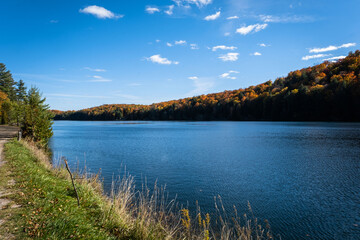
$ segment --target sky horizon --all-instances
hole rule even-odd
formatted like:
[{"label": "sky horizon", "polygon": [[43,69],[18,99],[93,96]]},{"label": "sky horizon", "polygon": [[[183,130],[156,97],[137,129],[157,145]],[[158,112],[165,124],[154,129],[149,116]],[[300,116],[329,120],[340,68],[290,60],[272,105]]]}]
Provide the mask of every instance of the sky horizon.
[{"label": "sky horizon", "polygon": [[334,61],[342,58],[359,48],[360,31],[356,31],[360,18],[358,12],[360,2],[355,0],[343,2],[338,1],[280,0],[275,1],[227,0],[162,0],[114,1],[106,0],[50,1],[38,0],[34,1],[15,0],[2,2],[0,20],[4,23],[0,41],[0,62],[5,64],[12,74],[15,81],[24,80],[28,87],[35,85],[42,91],[51,109],[64,110],[77,110],[107,104],[147,104],[248,87],[254,85],[285,76],[291,71],[318,64],[325,60]]}]

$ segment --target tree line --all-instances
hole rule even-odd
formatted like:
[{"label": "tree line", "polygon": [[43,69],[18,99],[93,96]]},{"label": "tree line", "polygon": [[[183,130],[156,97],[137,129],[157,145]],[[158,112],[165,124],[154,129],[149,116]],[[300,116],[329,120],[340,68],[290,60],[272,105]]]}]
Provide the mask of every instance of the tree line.
[{"label": "tree line", "polygon": [[326,61],[318,65],[291,72],[285,77],[277,78],[274,82],[270,81],[243,89],[236,90],[198,96],[148,105],[122,104],[111,104],[75,111],[53,111],[56,120],[194,120],[198,121],[209,120],[234,120],[239,121],[254,120],[277,121],[360,121],[360,50],[353,53],[351,51],[346,58],[333,62]]},{"label": "tree line", "polygon": [[0,118],[1,124],[6,124],[19,126],[22,130],[23,136],[31,138],[41,146],[46,147],[50,138],[53,134],[52,129],[52,122],[53,115],[49,109],[49,105],[45,103],[46,99],[42,97],[42,95],[39,89],[35,87],[27,88],[23,80],[15,81],[14,80],[10,71],[6,68],[5,64],[0,63]]}]

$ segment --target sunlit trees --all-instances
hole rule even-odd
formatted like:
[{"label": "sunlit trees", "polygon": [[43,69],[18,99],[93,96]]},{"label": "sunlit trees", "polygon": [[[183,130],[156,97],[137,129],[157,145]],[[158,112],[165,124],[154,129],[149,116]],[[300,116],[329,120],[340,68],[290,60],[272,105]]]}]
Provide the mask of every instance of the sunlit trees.
[{"label": "sunlit trees", "polygon": [[2,63],[0,63],[0,90],[6,94],[7,94],[8,98],[13,101],[14,100],[16,99],[15,87],[16,83],[13,79],[11,74],[9,70],[7,70],[6,66]]},{"label": "sunlit trees", "polygon": [[270,81],[243,89],[199,96],[148,105],[131,105],[122,104],[104,105],[97,107],[78,111],[56,112],[56,119],[81,120],[206,120],[284,120],[293,121],[300,120],[327,121],[331,120],[346,121],[360,121],[360,51],[356,51],[344,59],[334,62],[327,62],[314,66],[291,72],[285,77],[277,78],[274,82]]},{"label": "sunlit trees", "polygon": [[4,124],[8,122],[8,113],[10,105],[10,100],[8,98],[7,94],[2,91],[0,91],[0,116],[1,124]]},{"label": "sunlit trees", "polygon": [[41,145],[45,146],[51,137],[53,133],[52,132],[52,114],[49,110],[49,105],[45,104],[46,99],[42,97],[42,96],[38,88],[33,87],[28,90],[27,97],[26,96],[25,115],[24,120],[22,128],[24,133],[24,135],[28,136],[32,138]]},{"label": "sunlit trees", "polygon": [[39,90],[33,86],[27,93],[24,81],[15,82],[9,70],[7,70],[4,64],[0,63],[0,90],[1,124],[11,124],[19,126],[23,131],[23,135],[31,138],[42,146],[46,146],[52,134],[52,114],[49,110],[49,106],[45,102],[45,98],[42,98]]}]

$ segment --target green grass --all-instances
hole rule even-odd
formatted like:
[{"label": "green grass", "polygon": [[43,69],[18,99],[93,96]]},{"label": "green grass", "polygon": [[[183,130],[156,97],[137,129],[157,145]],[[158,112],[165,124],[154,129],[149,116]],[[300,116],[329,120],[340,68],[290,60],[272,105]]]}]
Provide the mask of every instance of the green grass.
[{"label": "green grass", "polygon": [[13,188],[19,191],[9,197],[22,207],[13,211],[12,215],[6,224],[8,226],[17,226],[17,231],[13,227],[15,236],[21,239],[25,238],[56,239],[132,239],[131,232],[126,225],[112,217],[107,216],[109,207],[103,197],[92,189],[87,185],[81,184],[77,185],[80,197],[81,204],[78,208],[73,188],[70,181],[66,177],[65,172],[58,170],[52,170],[47,168],[22,144],[15,141],[11,141],[5,145],[5,154],[7,162],[6,168],[1,168],[1,171],[10,171],[12,176],[4,177],[0,180],[3,185],[9,177],[15,178],[16,184]]},{"label": "green grass", "polygon": [[[195,217],[186,209],[178,209],[175,201],[165,202],[164,189],[155,186],[153,192],[146,188],[142,191],[137,191],[134,186],[133,177],[126,175],[119,179],[118,187],[112,191],[112,198],[107,197],[103,194],[101,184],[96,177],[75,180],[80,199],[80,206],[78,206],[76,196],[69,175],[64,168],[53,168],[44,152],[28,142],[18,142],[14,140],[5,145],[5,158],[7,163],[0,168],[0,186],[6,186],[8,180],[14,179],[17,183],[8,190],[14,193],[7,197],[23,207],[13,209],[9,207],[0,212],[0,219],[6,219],[6,223],[0,226],[0,238],[9,233],[13,234],[17,239],[127,239],[147,239],[151,240],[160,239],[183,239],[202,240],[219,239],[224,240],[237,239],[242,240],[259,239],[273,239],[270,231],[270,227],[262,228],[255,217],[251,218],[236,216],[227,219],[220,196],[216,209],[218,216],[210,220],[210,215],[201,213],[199,208]],[[221,231],[214,231],[211,223],[215,223]]]},{"label": "green grass", "polygon": [[[12,233],[17,235],[18,239],[25,239],[25,235],[23,231],[19,228],[22,218],[20,209],[11,209],[8,205],[6,208],[0,209],[0,219],[5,220],[7,220],[1,225],[0,230],[0,239],[8,239],[8,233]],[[14,186],[12,187],[8,187],[7,185],[8,181],[12,178],[10,174],[11,170],[9,164],[2,164],[0,168],[0,188],[2,192],[13,192],[14,190]],[[16,198],[15,194],[12,194],[2,198]],[[10,221],[7,219],[11,219]]]}]

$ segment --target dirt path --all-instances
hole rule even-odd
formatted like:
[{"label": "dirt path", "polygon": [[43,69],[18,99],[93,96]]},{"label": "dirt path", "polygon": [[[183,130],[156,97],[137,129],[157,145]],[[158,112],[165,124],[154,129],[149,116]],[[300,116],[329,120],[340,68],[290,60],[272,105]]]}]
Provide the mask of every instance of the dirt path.
[{"label": "dirt path", "polygon": [[17,136],[19,129],[18,127],[9,126],[1,125],[0,126],[0,168],[2,164],[3,165],[4,162],[3,157],[3,152],[4,144],[10,139]]},{"label": "dirt path", "polygon": [[[10,139],[17,136],[19,128],[17,127],[6,126],[0,125],[0,169],[5,163],[3,153],[4,144]],[[5,185],[1,183],[0,190],[0,213],[6,208],[10,205],[12,205],[9,207],[13,208],[20,207],[12,202],[12,201],[6,198],[8,195],[12,194],[11,190],[8,189],[8,187],[14,186],[15,182],[12,178]],[[0,239],[13,239],[13,236],[10,234],[6,234],[6,233],[2,237],[0,233]],[[1,219],[1,216],[0,218],[0,228],[5,223],[6,219]]]}]

